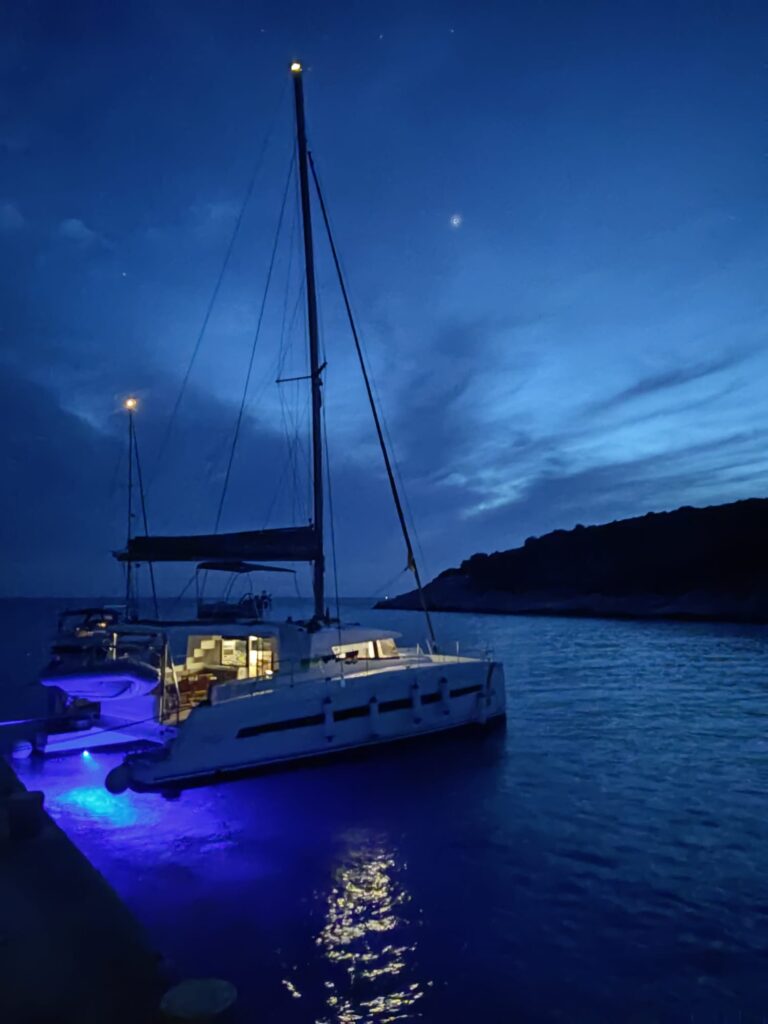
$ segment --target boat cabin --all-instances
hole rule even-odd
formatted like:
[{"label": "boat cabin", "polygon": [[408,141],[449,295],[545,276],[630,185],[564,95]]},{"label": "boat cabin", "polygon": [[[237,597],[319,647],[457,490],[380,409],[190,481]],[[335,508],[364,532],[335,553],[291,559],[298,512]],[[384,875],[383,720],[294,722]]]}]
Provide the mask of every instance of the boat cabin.
[{"label": "boat cabin", "polygon": [[215,700],[230,699],[253,691],[254,685],[259,686],[272,680],[290,682],[297,676],[320,671],[334,675],[342,673],[344,664],[362,668],[364,664],[399,658],[395,633],[356,626],[328,627],[312,630],[305,623],[260,624],[235,623],[214,633],[200,633],[200,621],[175,630],[169,637],[172,655],[169,664],[172,677],[166,684],[176,690],[181,711],[213,698],[212,688],[216,688]]}]

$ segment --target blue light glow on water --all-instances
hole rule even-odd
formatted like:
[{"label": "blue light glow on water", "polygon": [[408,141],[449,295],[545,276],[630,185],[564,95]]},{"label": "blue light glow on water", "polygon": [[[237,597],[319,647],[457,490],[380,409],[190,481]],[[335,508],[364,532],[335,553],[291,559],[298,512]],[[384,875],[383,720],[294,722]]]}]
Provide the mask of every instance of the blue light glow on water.
[{"label": "blue light glow on water", "polygon": [[136,824],[141,816],[130,800],[119,799],[107,792],[102,783],[92,786],[80,786],[63,791],[53,802],[53,806],[61,812],[68,812],[73,816],[85,817],[104,824],[122,827]]},{"label": "blue light glow on water", "polygon": [[[440,634],[476,648],[487,640],[507,666],[509,713],[507,728],[315,768],[268,775],[185,792],[177,802],[142,793],[112,797],[99,787],[118,755],[102,754],[20,765],[28,785],[45,790],[48,808],[145,924],[152,941],[187,976],[221,976],[236,983],[242,1019],[321,1024],[488,1021],[697,1023],[757,1022],[768,1006],[768,816],[765,812],[768,721],[768,631],[757,627],[437,616]],[[417,617],[369,614],[371,623],[413,631],[421,627]]]},{"label": "blue light glow on water", "polygon": [[25,765],[23,776],[28,785],[44,789],[47,810],[62,822],[75,824],[80,831],[92,826],[104,835],[131,827],[141,829],[150,826],[160,818],[160,808],[156,802],[151,802],[131,793],[117,798],[106,790],[104,783],[107,771],[120,760],[120,754],[93,754],[84,750],[80,758],[67,755],[42,761],[36,760]]}]

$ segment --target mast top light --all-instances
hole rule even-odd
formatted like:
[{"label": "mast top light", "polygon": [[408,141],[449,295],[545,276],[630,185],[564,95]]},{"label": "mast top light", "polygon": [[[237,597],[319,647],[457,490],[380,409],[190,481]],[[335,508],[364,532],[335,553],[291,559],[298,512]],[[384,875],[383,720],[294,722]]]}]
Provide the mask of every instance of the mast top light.
[{"label": "mast top light", "polygon": [[124,407],[126,411],[132,412],[136,410],[138,406],[138,399],[135,397],[127,397],[124,402]]},{"label": "mast top light", "polygon": [[302,66],[300,62],[294,60],[290,66],[291,72],[296,73],[300,73],[302,70]]}]

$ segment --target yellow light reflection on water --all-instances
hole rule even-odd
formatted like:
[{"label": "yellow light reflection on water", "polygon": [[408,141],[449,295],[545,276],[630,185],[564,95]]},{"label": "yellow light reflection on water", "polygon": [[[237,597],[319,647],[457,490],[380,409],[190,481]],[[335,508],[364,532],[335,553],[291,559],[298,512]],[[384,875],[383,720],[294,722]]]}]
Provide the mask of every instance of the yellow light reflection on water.
[{"label": "yellow light reflection on water", "polygon": [[411,925],[404,913],[411,897],[397,878],[402,869],[384,843],[366,843],[353,845],[335,875],[335,882],[327,896],[325,924],[315,941],[330,965],[343,970],[346,980],[325,980],[327,1014],[315,1024],[358,1024],[365,1021],[375,1024],[389,1024],[415,1019],[412,1007],[424,996],[424,987],[413,979],[416,944],[405,940]]}]

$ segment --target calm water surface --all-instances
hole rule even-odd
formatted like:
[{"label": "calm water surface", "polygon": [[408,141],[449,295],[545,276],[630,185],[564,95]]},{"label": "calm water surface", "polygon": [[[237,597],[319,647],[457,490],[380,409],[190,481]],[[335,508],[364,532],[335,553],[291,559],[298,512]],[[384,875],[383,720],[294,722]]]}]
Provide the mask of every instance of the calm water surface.
[{"label": "calm water surface", "polygon": [[[506,665],[509,715],[506,729],[186,792],[177,802],[150,795],[109,796],[101,784],[116,757],[68,758],[24,767],[26,784],[44,789],[49,809],[144,923],[153,943],[183,976],[225,976],[238,986],[242,1022],[351,1022],[584,1021],[768,1021],[768,631],[755,627],[437,615],[438,634],[474,648],[486,642]],[[17,645],[4,664],[4,700],[36,667],[54,606],[41,602],[0,603],[3,629]],[[356,620],[400,628],[411,643],[424,633],[416,615],[372,612],[359,605],[350,610]]]}]

